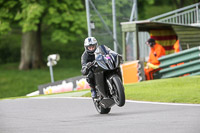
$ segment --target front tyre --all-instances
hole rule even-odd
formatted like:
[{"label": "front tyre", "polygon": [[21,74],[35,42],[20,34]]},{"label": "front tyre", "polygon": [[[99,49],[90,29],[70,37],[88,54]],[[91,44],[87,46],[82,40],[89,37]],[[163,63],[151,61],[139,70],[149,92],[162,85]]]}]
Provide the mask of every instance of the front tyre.
[{"label": "front tyre", "polygon": [[113,84],[112,84],[114,92],[113,97],[114,100],[116,104],[120,107],[122,107],[125,103],[125,98],[124,87],[121,80],[118,75],[114,75],[113,78]]}]

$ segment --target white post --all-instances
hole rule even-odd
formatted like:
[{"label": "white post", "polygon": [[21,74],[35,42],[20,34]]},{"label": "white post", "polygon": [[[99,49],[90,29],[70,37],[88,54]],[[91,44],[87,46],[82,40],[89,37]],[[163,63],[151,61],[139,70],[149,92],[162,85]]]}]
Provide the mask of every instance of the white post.
[{"label": "white post", "polygon": [[196,12],[197,22],[195,23],[199,23],[199,12],[198,5],[196,5]]},{"label": "white post", "polygon": [[[133,0],[132,10],[131,13],[130,17],[129,22],[133,21],[134,15],[135,17],[135,22],[138,18],[137,11],[137,0]],[[126,42],[127,44],[130,34],[130,32],[127,32],[126,38]]]},{"label": "white post", "polygon": [[113,40],[114,44],[114,51],[117,52],[117,42],[116,44],[117,37],[116,24],[116,11],[115,4],[115,0],[112,0],[112,8],[113,22],[113,38],[114,42]]},{"label": "white post", "polygon": [[48,63],[47,61],[47,66],[49,66],[50,73],[51,79],[52,84],[54,82],[53,71],[53,66],[57,64],[57,61],[61,60],[60,59],[60,55],[58,54],[52,54],[47,57]]},{"label": "white post", "polygon": [[135,21],[139,20],[138,19],[138,11],[137,4],[137,0],[134,0],[135,6]]},{"label": "white post", "polygon": [[90,13],[89,4],[89,0],[85,0],[86,12],[87,22],[88,32],[88,36],[91,37],[92,36],[91,33],[90,20]]},{"label": "white post", "polygon": [[49,60],[50,64],[49,66],[50,72],[51,82],[53,83],[54,82],[53,69],[51,60]]}]

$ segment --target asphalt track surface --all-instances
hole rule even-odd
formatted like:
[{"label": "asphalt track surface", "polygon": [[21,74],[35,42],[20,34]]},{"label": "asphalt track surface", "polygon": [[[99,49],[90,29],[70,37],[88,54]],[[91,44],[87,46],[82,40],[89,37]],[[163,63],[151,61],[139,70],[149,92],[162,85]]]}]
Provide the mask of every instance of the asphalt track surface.
[{"label": "asphalt track surface", "polygon": [[95,108],[91,99],[58,97],[59,98],[45,98],[39,97],[37,98],[31,98],[8,100],[0,100],[0,133],[200,133],[200,105],[178,104],[165,104],[149,103],[133,101],[127,101],[124,107],[120,107],[114,106],[109,114],[103,115],[98,114]]}]

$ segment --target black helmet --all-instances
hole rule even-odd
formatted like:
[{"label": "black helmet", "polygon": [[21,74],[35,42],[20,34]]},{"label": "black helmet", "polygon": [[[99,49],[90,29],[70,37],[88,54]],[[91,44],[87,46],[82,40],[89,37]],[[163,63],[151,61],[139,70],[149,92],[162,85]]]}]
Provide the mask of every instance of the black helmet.
[{"label": "black helmet", "polygon": [[153,47],[155,44],[155,40],[152,38],[151,38],[147,40],[146,44],[149,45],[151,46],[149,47]]}]

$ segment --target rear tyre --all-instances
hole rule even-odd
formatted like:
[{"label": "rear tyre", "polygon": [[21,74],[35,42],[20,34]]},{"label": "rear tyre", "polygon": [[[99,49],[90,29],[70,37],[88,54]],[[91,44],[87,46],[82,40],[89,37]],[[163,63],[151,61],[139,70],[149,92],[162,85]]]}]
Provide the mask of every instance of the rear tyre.
[{"label": "rear tyre", "polygon": [[124,106],[125,102],[125,98],[124,87],[121,80],[118,75],[114,75],[113,78],[113,84],[112,84],[114,91],[113,98],[116,104],[120,107]]},{"label": "rear tyre", "polygon": [[93,98],[93,101],[96,109],[98,113],[103,114],[108,114],[110,112],[111,108],[104,108],[99,104],[98,100]]}]

